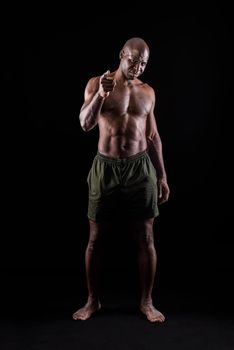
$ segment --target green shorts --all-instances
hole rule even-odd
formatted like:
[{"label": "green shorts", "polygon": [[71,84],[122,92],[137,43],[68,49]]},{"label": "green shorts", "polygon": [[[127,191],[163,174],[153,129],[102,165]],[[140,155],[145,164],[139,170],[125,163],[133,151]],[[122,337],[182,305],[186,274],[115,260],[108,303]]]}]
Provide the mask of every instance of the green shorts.
[{"label": "green shorts", "polygon": [[89,191],[88,214],[89,219],[96,222],[107,221],[124,217],[128,219],[138,220],[142,220],[155,217],[159,215],[157,200],[158,195],[156,171],[146,150],[126,158],[116,159],[105,156],[98,152],[93,161],[93,163],[88,175],[87,179]]}]

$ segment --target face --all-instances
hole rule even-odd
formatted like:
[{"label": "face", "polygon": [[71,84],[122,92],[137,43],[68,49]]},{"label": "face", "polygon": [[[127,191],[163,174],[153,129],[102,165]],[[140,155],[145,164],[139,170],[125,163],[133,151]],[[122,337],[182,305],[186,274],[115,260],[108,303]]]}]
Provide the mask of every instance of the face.
[{"label": "face", "polygon": [[148,51],[146,50],[140,52],[139,50],[126,50],[122,52],[121,63],[121,69],[124,76],[128,79],[132,80],[140,76],[144,71],[148,61],[149,55]]}]

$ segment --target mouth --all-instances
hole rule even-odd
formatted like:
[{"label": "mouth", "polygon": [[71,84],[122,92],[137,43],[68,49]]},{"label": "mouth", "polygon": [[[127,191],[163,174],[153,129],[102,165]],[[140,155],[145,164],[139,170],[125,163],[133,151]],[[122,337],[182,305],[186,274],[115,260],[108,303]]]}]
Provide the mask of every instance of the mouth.
[{"label": "mouth", "polygon": [[130,70],[129,75],[130,77],[134,79],[135,78],[138,76],[138,73],[135,73],[131,71]]}]

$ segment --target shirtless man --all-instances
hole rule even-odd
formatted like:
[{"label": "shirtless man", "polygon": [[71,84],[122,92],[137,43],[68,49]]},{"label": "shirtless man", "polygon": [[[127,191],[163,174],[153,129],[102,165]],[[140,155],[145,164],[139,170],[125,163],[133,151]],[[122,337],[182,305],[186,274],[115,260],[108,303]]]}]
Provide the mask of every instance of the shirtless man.
[{"label": "shirtless man", "polygon": [[85,257],[86,267],[87,285],[89,293],[87,303],[73,314],[73,320],[85,320],[102,307],[99,299],[97,270],[99,254],[99,239],[105,229],[105,225],[118,215],[121,209],[129,221],[138,244],[138,252],[139,272],[141,292],[140,310],[150,322],[164,322],[165,316],[153,306],[152,293],[156,269],[156,252],[154,244],[153,224],[155,218],[158,214],[158,204],[168,201],[169,193],[166,173],[164,165],[161,140],[158,132],[154,114],[155,102],[155,92],[150,86],[138,79],[145,69],[149,56],[149,48],[145,41],[140,38],[131,38],[124,45],[119,55],[120,61],[118,69],[112,73],[108,71],[101,76],[92,78],[88,81],[85,91],[85,100],[80,112],[80,123],[83,130],[87,132],[98,125],[99,133],[98,151],[88,176],[89,194],[88,216],[90,225],[90,235]]}]

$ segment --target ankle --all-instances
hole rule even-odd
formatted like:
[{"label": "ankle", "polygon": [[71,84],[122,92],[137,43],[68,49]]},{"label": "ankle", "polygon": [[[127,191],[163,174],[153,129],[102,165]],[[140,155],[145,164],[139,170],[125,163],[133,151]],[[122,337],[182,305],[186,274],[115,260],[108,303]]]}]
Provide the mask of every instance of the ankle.
[{"label": "ankle", "polygon": [[88,303],[93,303],[91,304],[98,303],[99,303],[99,299],[98,296],[90,295],[88,297]]},{"label": "ankle", "polygon": [[150,296],[143,296],[141,299],[141,300],[140,304],[143,305],[147,305],[152,304],[152,297]]}]

